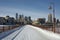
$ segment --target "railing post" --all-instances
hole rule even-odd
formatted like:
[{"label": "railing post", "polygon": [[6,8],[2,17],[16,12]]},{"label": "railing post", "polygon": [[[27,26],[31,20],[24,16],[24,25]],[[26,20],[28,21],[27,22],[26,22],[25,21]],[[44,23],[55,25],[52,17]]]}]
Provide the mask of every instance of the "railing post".
[{"label": "railing post", "polygon": [[10,30],[10,26],[8,27],[9,29],[7,30]]},{"label": "railing post", "polygon": [[3,33],[4,31],[4,25],[3,27]]}]

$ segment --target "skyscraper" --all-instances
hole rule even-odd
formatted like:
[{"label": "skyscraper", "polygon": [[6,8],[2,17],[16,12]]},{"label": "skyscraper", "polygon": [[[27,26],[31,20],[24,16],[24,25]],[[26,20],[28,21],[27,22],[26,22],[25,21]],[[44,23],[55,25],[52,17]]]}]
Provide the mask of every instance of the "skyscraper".
[{"label": "skyscraper", "polygon": [[48,22],[51,23],[52,23],[52,14],[48,14]]},{"label": "skyscraper", "polygon": [[16,13],[16,22],[18,22],[18,13]]},{"label": "skyscraper", "polygon": [[24,15],[19,15],[19,22],[22,26],[24,23]]}]

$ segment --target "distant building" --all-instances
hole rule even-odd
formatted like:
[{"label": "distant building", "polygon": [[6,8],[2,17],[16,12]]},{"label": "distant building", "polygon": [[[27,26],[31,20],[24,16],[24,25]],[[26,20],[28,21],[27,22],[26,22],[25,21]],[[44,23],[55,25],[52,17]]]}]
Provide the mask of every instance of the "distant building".
[{"label": "distant building", "polygon": [[16,22],[18,22],[18,13],[16,13]]},{"label": "distant building", "polygon": [[28,18],[29,17],[25,16],[24,24],[28,24]]},{"label": "distant building", "polygon": [[32,24],[31,16],[28,17],[28,21],[29,23],[27,24]]},{"label": "distant building", "polygon": [[19,22],[21,22],[21,18],[22,18],[20,14],[19,16]]},{"label": "distant building", "polygon": [[48,17],[48,22],[51,23],[52,23],[52,14],[49,14]]},{"label": "distant building", "polygon": [[27,24],[32,24],[32,21],[30,15],[29,17],[25,16],[25,20],[24,23]]},{"label": "distant building", "polygon": [[60,23],[59,19],[57,19],[57,23]]},{"label": "distant building", "polygon": [[38,23],[39,24],[44,24],[45,22],[45,18],[39,18],[37,19]]},{"label": "distant building", "polygon": [[5,19],[9,19],[9,16],[6,16]]},{"label": "distant building", "polygon": [[24,24],[24,15],[19,15],[19,22],[20,24]]},{"label": "distant building", "polygon": [[15,19],[12,17],[7,16],[5,17],[6,21],[6,25],[11,25],[15,24]]},{"label": "distant building", "polygon": [[0,25],[4,25],[3,24],[5,25],[5,18],[4,17],[0,17]]}]

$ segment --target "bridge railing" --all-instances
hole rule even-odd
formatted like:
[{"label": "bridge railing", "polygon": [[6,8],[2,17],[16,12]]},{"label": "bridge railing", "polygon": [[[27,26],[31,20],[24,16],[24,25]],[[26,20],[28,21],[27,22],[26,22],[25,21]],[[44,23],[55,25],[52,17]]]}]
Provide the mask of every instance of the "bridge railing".
[{"label": "bridge railing", "polygon": [[0,33],[6,31],[13,29],[20,26],[16,25],[0,25]]},{"label": "bridge railing", "polygon": [[[53,27],[54,26],[32,25],[46,30],[54,32],[53,29],[55,30],[55,33],[59,33],[60,34],[60,26]],[[55,29],[54,29],[55,28]]]}]

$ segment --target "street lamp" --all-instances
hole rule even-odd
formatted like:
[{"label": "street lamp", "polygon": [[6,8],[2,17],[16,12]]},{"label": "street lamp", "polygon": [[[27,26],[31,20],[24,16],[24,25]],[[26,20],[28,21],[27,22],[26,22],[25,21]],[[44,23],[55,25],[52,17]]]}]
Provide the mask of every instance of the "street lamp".
[{"label": "street lamp", "polygon": [[55,12],[55,6],[54,2],[50,2],[49,10],[52,10],[53,18],[53,24],[52,31],[55,32],[55,27],[56,23]]}]

